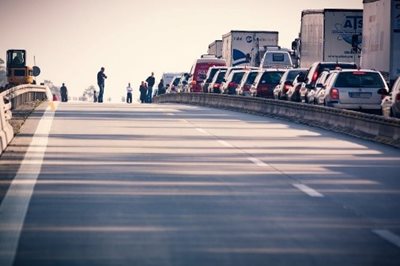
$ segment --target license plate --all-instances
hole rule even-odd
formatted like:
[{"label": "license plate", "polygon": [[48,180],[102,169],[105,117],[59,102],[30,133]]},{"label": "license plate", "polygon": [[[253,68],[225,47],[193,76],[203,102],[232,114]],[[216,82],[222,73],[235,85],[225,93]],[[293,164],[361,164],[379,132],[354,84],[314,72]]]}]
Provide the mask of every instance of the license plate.
[{"label": "license plate", "polygon": [[370,92],[350,92],[349,95],[351,98],[370,98],[372,95],[372,93]]}]

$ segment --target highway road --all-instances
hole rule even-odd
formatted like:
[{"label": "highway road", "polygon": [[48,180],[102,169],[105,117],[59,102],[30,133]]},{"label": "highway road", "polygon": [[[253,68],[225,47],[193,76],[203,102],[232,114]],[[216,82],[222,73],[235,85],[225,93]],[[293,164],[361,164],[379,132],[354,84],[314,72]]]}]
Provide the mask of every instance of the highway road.
[{"label": "highway road", "polygon": [[0,160],[0,266],[42,265],[155,265],[187,266],[208,265],[250,266],[265,265],[322,265],[326,266],[364,265],[400,265],[400,151],[390,147],[282,120],[202,107],[167,104],[163,105],[72,103],[60,103],[55,112],[39,110],[32,115]]}]

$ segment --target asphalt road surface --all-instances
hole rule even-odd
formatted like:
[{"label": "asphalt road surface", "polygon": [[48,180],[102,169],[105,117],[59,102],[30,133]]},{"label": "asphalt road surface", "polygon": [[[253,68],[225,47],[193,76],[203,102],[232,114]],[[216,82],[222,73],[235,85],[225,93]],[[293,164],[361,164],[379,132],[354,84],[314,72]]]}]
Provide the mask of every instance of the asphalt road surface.
[{"label": "asphalt road surface", "polygon": [[400,265],[400,151],[390,147],[281,120],[208,108],[178,105],[148,105],[63,103],[59,105],[56,112],[38,111],[31,116],[0,160],[0,266],[45,265],[69,266],[78,265],[180,265],[184,266],[211,265],[247,266],[268,265],[321,265],[325,266],[350,265]]}]

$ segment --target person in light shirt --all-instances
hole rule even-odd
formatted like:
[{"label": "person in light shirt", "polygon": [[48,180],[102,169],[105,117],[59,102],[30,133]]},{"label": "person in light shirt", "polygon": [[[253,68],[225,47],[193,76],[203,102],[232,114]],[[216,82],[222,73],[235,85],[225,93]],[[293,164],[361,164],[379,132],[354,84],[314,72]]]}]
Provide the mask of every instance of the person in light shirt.
[{"label": "person in light shirt", "polygon": [[133,90],[130,83],[128,83],[128,85],[126,89],[127,91],[127,95],[126,102],[128,103],[132,103],[132,92]]}]

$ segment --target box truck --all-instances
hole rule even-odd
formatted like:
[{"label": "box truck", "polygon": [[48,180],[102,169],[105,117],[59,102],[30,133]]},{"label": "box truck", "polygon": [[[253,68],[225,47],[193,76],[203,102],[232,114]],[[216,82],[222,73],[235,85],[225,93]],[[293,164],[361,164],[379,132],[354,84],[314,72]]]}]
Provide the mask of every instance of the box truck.
[{"label": "box truck", "polygon": [[262,55],[262,51],[265,51],[267,46],[278,46],[278,32],[274,31],[230,31],[230,32],[222,36],[222,58],[226,59],[227,66],[236,66],[243,65],[254,66],[258,67],[263,54]]},{"label": "box truck", "polygon": [[387,81],[393,84],[395,80],[400,74],[400,0],[363,0],[364,8],[363,37],[363,45],[361,59],[361,67],[379,70],[384,76]]},{"label": "box truck", "polygon": [[298,48],[300,63],[300,67],[309,67],[315,62],[321,61],[330,62],[355,62],[358,66],[360,61],[360,51],[362,40],[361,36],[362,30],[363,11],[356,9],[325,9],[321,10],[302,10],[300,36],[296,40],[300,43],[293,45]]},{"label": "box truck", "polygon": [[213,55],[218,58],[222,58],[222,40],[215,40],[215,41],[211,43],[208,47],[208,53],[209,55]]}]

